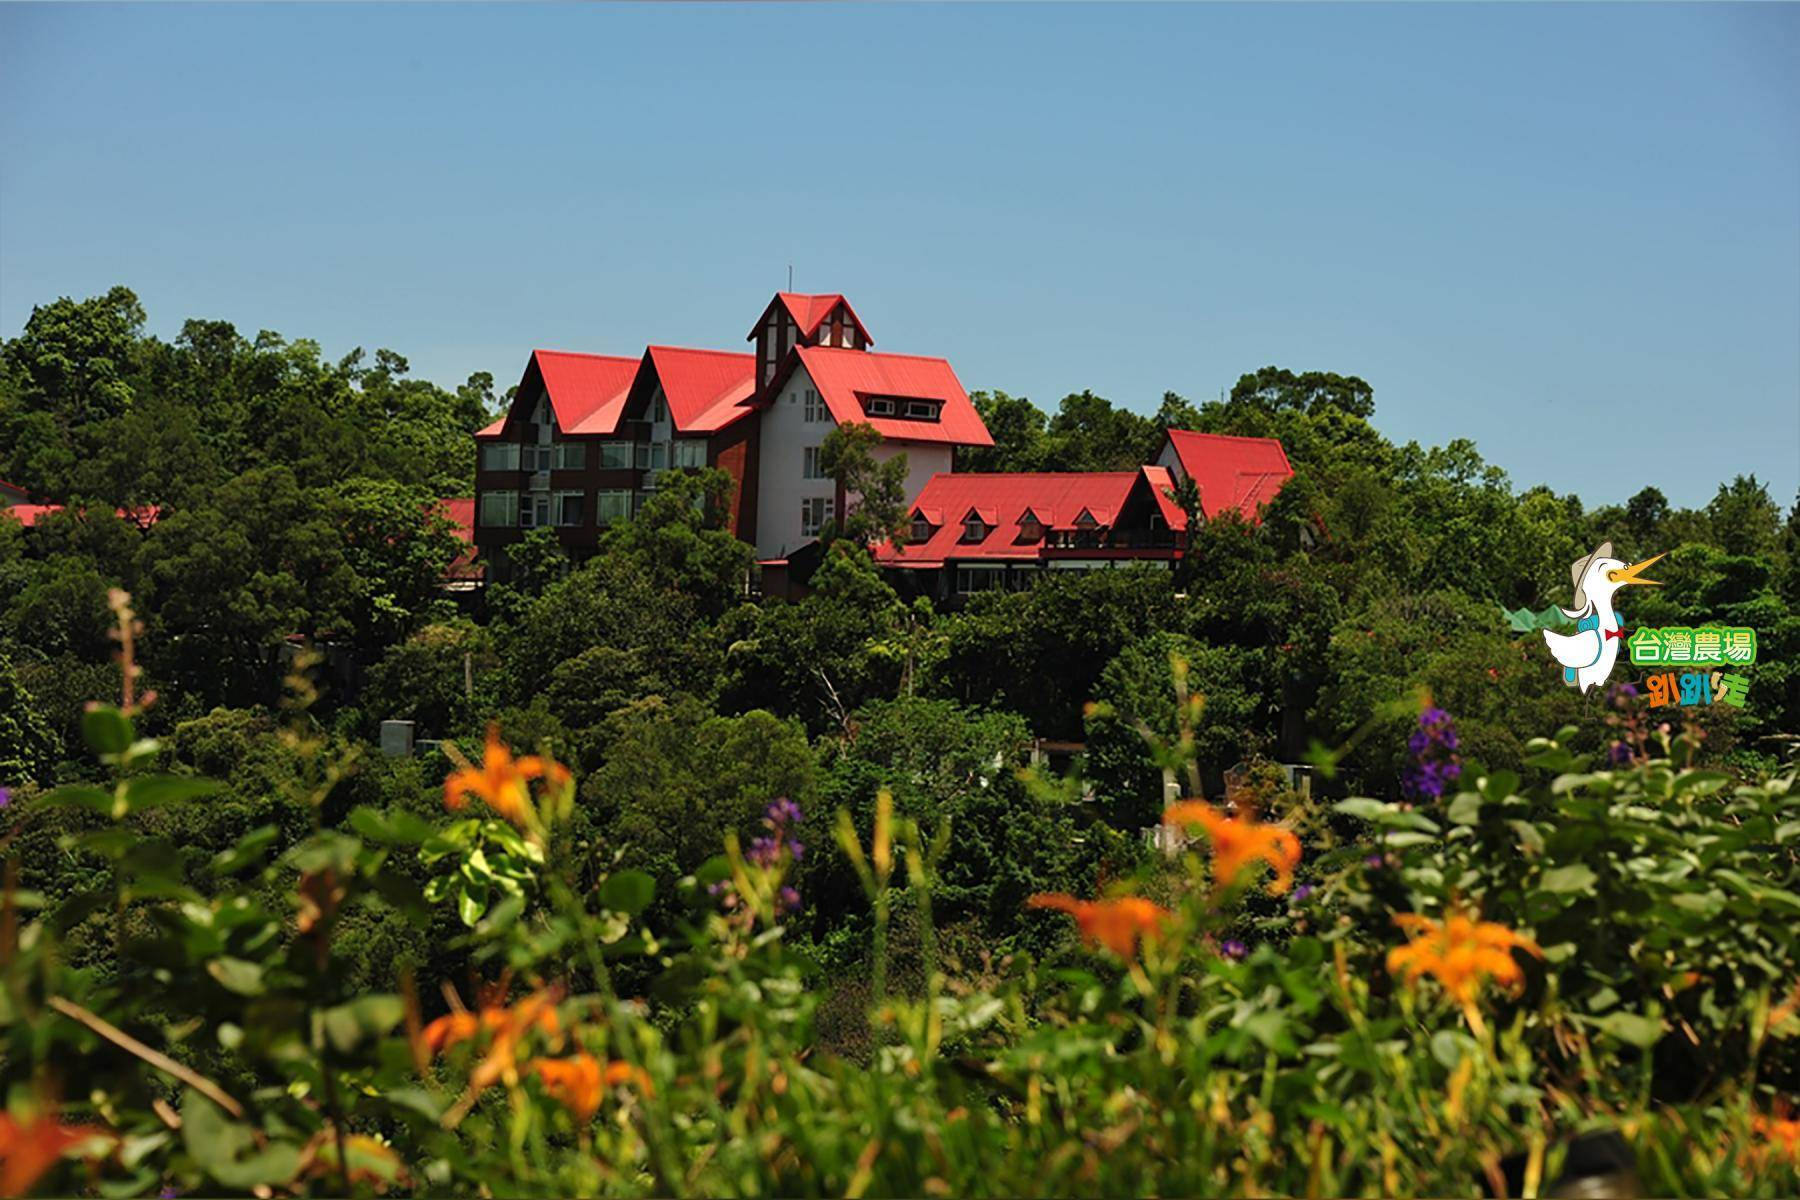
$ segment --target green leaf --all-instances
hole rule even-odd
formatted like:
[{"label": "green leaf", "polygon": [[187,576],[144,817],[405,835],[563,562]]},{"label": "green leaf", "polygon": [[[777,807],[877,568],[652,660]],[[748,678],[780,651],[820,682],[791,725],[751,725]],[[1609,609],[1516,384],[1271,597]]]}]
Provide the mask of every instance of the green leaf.
[{"label": "green leaf", "polygon": [[223,987],[235,993],[246,996],[260,995],[263,990],[263,969],[260,964],[229,956],[222,956],[211,960],[207,964],[207,970]]},{"label": "green leaf", "polygon": [[1474,1039],[1467,1034],[1454,1030],[1440,1030],[1431,1037],[1430,1049],[1434,1058],[1447,1070],[1455,1069],[1465,1056],[1479,1049]]},{"label": "green leaf", "polygon": [[232,874],[260,861],[278,837],[279,831],[276,825],[269,824],[255,828],[244,835],[231,847],[215,856],[210,865],[210,869],[214,874],[225,875]]},{"label": "green leaf", "polygon": [[249,1126],[231,1120],[212,1102],[191,1089],[184,1094],[181,1108],[183,1141],[190,1156],[218,1182],[233,1190],[248,1190],[288,1183],[298,1173],[301,1161],[300,1148],[292,1143],[273,1141],[261,1150],[254,1150],[255,1136]]},{"label": "green leaf", "polygon": [[611,910],[634,916],[642,912],[654,898],[655,886],[654,879],[646,873],[638,870],[625,870],[610,875],[601,887],[601,899]]},{"label": "green leaf", "polygon": [[479,921],[488,906],[487,891],[485,885],[464,887],[457,894],[457,910],[459,918],[466,927],[474,927]]},{"label": "green leaf", "polygon": [[117,756],[133,746],[134,736],[131,722],[118,708],[105,705],[94,705],[84,712],[81,723],[84,740],[96,754]]},{"label": "green leaf", "polygon": [[58,787],[40,796],[35,803],[49,807],[74,807],[85,808],[110,816],[115,815],[115,798],[113,794],[100,788],[86,785],[69,784]]},{"label": "green leaf", "polygon": [[323,1011],[322,1020],[327,1038],[340,1053],[351,1053],[365,1037],[380,1037],[386,1035],[404,1018],[404,1007],[400,997],[389,994],[374,994]]},{"label": "green leaf", "polygon": [[1447,809],[1447,818],[1453,825],[1470,826],[1478,823],[1482,804],[1482,797],[1477,793],[1465,792],[1457,795],[1451,802]]},{"label": "green leaf", "polygon": [[1340,801],[1333,805],[1333,811],[1350,816],[1373,821],[1390,811],[1389,803],[1366,797],[1352,797]]},{"label": "green leaf", "polygon": [[224,785],[216,781],[200,777],[165,775],[146,775],[131,778],[124,783],[127,812],[137,812],[224,791]]},{"label": "green leaf", "polygon": [[1622,1012],[1609,1015],[1595,1022],[1601,1030],[1623,1041],[1641,1048],[1650,1048],[1661,1038],[1663,1027],[1660,1019]]},{"label": "green leaf", "polygon": [[1591,892],[1597,880],[1596,874],[1584,864],[1573,864],[1546,871],[1539,882],[1541,890],[1556,894],[1576,892]]},{"label": "green leaf", "polygon": [[1427,844],[1437,840],[1433,835],[1412,830],[1401,830],[1385,835],[1381,841],[1382,845],[1389,848],[1403,848],[1423,844]]},{"label": "green leaf", "polygon": [[428,822],[416,814],[399,809],[380,812],[362,805],[351,812],[348,821],[354,831],[371,841],[391,845],[421,845],[433,836],[435,830]]}]

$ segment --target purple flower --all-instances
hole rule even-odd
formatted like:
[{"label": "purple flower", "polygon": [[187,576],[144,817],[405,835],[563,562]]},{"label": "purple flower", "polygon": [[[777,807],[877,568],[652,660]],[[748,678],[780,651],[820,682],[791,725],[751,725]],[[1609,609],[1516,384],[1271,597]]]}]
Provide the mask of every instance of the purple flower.
[{"label": "purple flower", "polygon": [[1615,767],[1627,766],[1633,761],[1634,754],[1631,746],[1623,741],[1616,741],[1608,748],[1608,762]]},{"label": "purple flower", "polygon": [[770,803],[765,810],[765,821],[778,828],[798,824],[802,821],[802,813],[798,805],[788,797],[781,797]]},{"label": "purple flower", "polygon": [[1291,903],[1297,905],[1305,903],[1315,890],[1312,885],[1303,883],[1296,887],[1291,898]]},{"label": "purple flower", "polygon": [[0,785],[0,809],[4,809],[10,804],[11,798],[11,792],[9,788]]},{"label": "purple flower", "polygon": [[1247,949],[1244,943],[1236,939],[1227,939],[1220,944],[1220,952],[1223,957],[1234,960],[1241,960],[1247,953]]},{"label": "purple flower", "polygon": [[1385,857],[1378,853],[1367,856],[1364,861],[1364,866],[1371,870],[1381,869],[1385,864]]},{"label": "purple flower", "polygon": [[779,860],[781,844],[775,837],[764,835],[753,839],[746,854],[747,859],[755,865],[766,868],[774,867]]},{"label": "purple flower", "polygon": [[777,902],[778,910],[785,913],[797,911],[802,903],[798,890],[791,886],[783,886],[778,893]]},{"label": "purple flower", "polygon": [[1440,799],[1449,785],[1460,776],[1459,739],[1451,717],[1443,709],[1432,706],[1420,712],[1416,730],[1409,736],[1407,744],[1415,762],[1402,779],[1403,793],[1414,799]]}]

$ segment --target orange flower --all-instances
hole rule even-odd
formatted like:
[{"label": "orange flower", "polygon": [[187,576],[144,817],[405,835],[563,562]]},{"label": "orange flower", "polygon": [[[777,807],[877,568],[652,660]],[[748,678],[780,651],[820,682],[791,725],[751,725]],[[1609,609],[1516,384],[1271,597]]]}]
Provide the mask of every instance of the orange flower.
[{"label": "orange flower", "polygon": [[598,1110],[605,1089],[625,1083],[634,1083],[647,1094],[652,1090],[648,1075],[621,1060],[602,1064],[590,1054],[582,1053],[571,1057],[559,1059],[537,1058],[527,1066],[540,1077],[548,1094],[561,1103],[581,1122],[590,1121]]},{"label": "orange flower", "polygon": [[1776,1154],[1800,1165],[1800,1118],[1794,1118],[1788,1105],[1783,1101],[1778,1101],[1774,1115],[1758,1115],[1753,1118],[1752,1127],[1756,1135],[1764,1139],[1766,1143],[1760,1150],[1760,1155]]},{"label": "orange flower", "polygon": [[66,1149],[98,1133],[95,1128],[64,1124],[54,1116],[41,1113],[24,1122],[17,1121],[10,1113],[0,1112],[0,1195],[11,1197],[24,1195],[61,1157]]},{"label": "orange flower", "polygon": [[1294,870],[1301,858],[1300,843],[1292,831],[1279,826],[1258,822],[1253,816],[1231,817],[1197,799],[1172,804],[1164,813],[1164,824],[1190,827],[1196,825],[1204,829],[1212,849],[1214,891],[1223,891],[1233,885],[1248,866],[1259,860],[1267,863],[1276,873],[1269,890],[1278,894],[1286,891],[1292,884]]},{"label": "orange flower", "polygon": [[478,1014],[466,1011],[453,1012],[430,1022],[420,1034],[424,1044],[433,1055],[461,1042],[474,1039],[484,1031],[491,1035],[492,1040],[486,1053],[470,1074],[471,1086],[479,1090],[516,1070],[519,1043],[533,1028],[550,1037],[558,1036],[561,1028],[556,1009],[559,993],[553,990],[541,990],[525,997],[511,1007],[496,1004],[484,1006]]},{"label": "orange flower", "polygon": [[465,806],[467,795],[475,795],[502,817],[521,827],[526,827],[533,818],[528,780],[540,778],[557,787],[567,784],[572,777],[567,769],[553,759],[529,756],[515,760],[510,750],[501,739],[498,725],[489,725],[483,763],[479,769],[468,763],[446,743],[460,765],[446,780],[444,786],[446,807],[457,811]]},{"label": "orange flower", "polygon": [[1161,934],[1163,925],[1172,914],[1146,899],[1130,897],[1093,901],[1079,900],[1065,893],[1033,894],[1028,901],[1029,907],[1051,909],[1068,913],[1074,918],[1085,942],[1106,947],[1124,960],[1134,959],[1139,939],[1153,940]]},{"label": "orange flower", "polygon": [[1408,944],[1391,949],[1386,960],[1390,972],[1403,975],[1409,983],[1431,974],[1465,1010],[1470,1010],[1481,987],[1490,979],[1515,990],[1524,983],[1522,970],[1511,952],[1518,948],[1541,958],[1543,953],[1534,942],[1497,923],[1479,921],[1468,913],[1452,910],[1442,923],[1416,913],[1397,914],[1393,920],[1409,936]]}]

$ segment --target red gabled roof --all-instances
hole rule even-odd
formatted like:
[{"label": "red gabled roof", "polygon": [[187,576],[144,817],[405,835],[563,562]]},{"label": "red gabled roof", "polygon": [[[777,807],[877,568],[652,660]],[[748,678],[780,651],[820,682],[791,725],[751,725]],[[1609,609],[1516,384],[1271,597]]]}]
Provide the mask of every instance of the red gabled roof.
[{"label": "red gabled roof", "polygon": [[1212,434],[1170,429],[1167,435],[1185,472],[1199,486],[1202,511],[1210,518],[1226,511],[1235,511],[1254,519],[1262,505],[1267,504],[1294,473],[1279,439]]},{"label": "red gabled roof", "polygon": [[[784,306],[799,328],[802,337],[810,338],[821,324],[840,303],[861,334],[864,344],[872,345],[874,340],[843,294],[807,294],[779,292],[771,302],[771,308],[776,302]],[[745,340],[754,341],[758,331],[767,320],[767,307]]]},{"label": "red gabled roof", "polygon": [[755,358],[754,354],[663,346],[649,346],[644,361],[653,370],[665,394],[676,431],[686,433],[715,432],[750,414],[742,402],[749,399],[755,388]]},{"label": "red gabled roof", "polygon": [[1160,466],[1144,466],[1142,472],[1149,484],[1165,523],[1172,529],[1186,529],[1186,515],[1173,499],[1174,482],[1168,470]]},{"label": "red gabled roof", "polygon": [[[9,506],[0,506],[0,514],[14,516],[24,527],[31,528],[45,516],[64,511],[66,506],[61,504],[17,504]],[[118,508],[114,510],[116,516],[135,525],[145,532],[161,518],[161,507],[156,505],[144,505],[134,509]],[[82,515],[86,510],[78,510],[78,515]]]},{"label": "red gabled roof", "polygon": [[[521,389],[535,370],[544,383],[560,430],[566,434],[608,434],[614,432],[628,391],[640,361],[635,358],[534,349],[521,384]],[[506,417],[478,431],[477,438],[497,437],[505,427]]]},{"label": "red gabled roof", "polygon": [[[948,362],[943,359],[836,348],[801,346],[795,352],[838,423],[868,423],[886,437],[897,440],[991,447],[993,439]],[[866,416],[862,400],[869,395],[934,400],[942,405],[937,422]]]},{"label": "red gabled roof", "polygon": [[[1072,529],[1083,512],[1090,513],[1100,524],[1110,524],[1140,485],[1154,489],[1167,482],[1167,473],[1153,467],[1135,471],[1066,473],[937,473],[927,482],[908,512],[925,515],[935,527],[930,538],[898,547],[886,543],[877,547],[877,558],[887,566],[937,566],[954,559],[1038,559],[1045,547],[1044,539],[1023,540],[1020,523],[1028,511],[1051,528]],[[991,529],[980,542],[964,541],[964,521],[974,511]],[[1159,509],[1172,529],[1185,529],[1185,517],[1171,503],[1159,499]]]},{"label": "red gabled roof", "polygon": [[64,506],[57,504],[17,504],[9,506],[0,506],[0,514],[9,515],[15,518],[26,528],[33,527],[40,518],[49,514],[62,511]]}]

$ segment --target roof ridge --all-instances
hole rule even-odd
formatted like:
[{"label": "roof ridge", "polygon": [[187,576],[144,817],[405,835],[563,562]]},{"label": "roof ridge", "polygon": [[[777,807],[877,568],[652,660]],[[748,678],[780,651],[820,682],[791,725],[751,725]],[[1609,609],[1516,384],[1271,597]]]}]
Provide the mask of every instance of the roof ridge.
[{"label": "roof ridge", "polygon": [[754,360],[754,355],[748,352],[681,346],[669,344],[647,344],[646,352],[661,350],[670,350],[690,354],[698,354],[747,359]]},{"label": "roof ridge", "polygon": [[639,362],[640,356],[631,356],[551,349],[542,347],[533,348],[532,355],[544,354],[567,357],[577,357],[593,359],[601,359],[620,362]]}]

